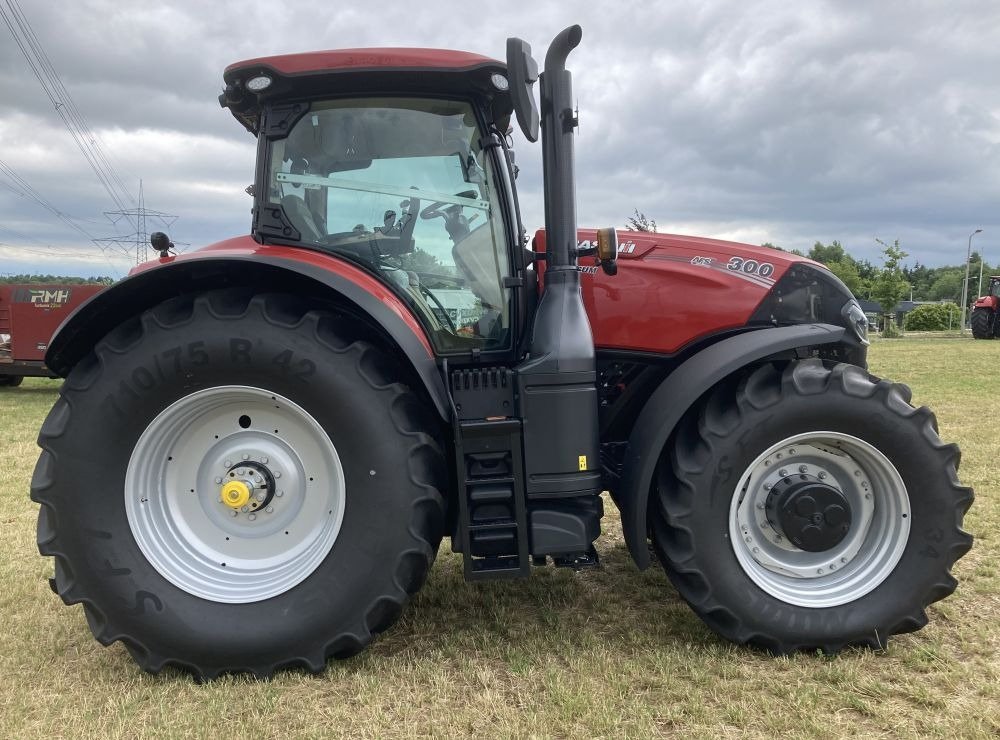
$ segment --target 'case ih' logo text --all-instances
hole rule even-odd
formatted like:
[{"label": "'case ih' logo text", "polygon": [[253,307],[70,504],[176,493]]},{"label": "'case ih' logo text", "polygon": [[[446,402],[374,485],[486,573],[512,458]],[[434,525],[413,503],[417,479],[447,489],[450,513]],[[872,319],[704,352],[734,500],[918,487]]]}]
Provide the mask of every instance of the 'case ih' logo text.
[{"label": "'case ih' logo text", "polygon": [[34,306],[41,309],[57,308],[65,304],[69,301],[71,293],[70,289],[60,289],[52,290],[40,288],[36,289],[20,289],[15,297],[15,302],[22,303],[30,303]]}]

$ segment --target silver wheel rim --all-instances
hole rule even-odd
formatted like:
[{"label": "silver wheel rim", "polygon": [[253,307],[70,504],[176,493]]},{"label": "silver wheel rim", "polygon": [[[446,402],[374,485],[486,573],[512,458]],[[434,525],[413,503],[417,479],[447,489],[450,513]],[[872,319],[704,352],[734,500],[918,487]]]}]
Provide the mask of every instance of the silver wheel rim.
[{"label": "silver wheel rim", "polygon": [[[790,604],[817,609],[851,603],[879,586],[892,572],[904,552],[910,529],[910,507],[906,487],[896,468],[884,454],[864,440],[838,432],[817,431],[792,436],[768,448],[755,459],[742,475],[732,497],[729,532],[737,561],[753,582],[768,594]],[[788,476],[811,475],[838,490],[849,503],[853,518],[844,539],[826,551],[814,552],[799,549],[784,536],[780,527],[768,520],[767,499],[771,488]]]},{"label": "silver wheel rim", "polygon": [[[345,509],[345,487],[342,463],[328,435],[311,415],[289,399],[262,389],[242,386],[222,386],[195,392],[178,400],[156,416],[141,435],[130,458],[125,479],[125,507],[132,534],[147,560],[164,578],[190,594],[215,602],[244,603],[264,600],[286,592],[308,577],[328,555],[338,536]],[[222,486],[232,480],[241,481],[252,495],[247,504],[235,509],[221,501]]]}]

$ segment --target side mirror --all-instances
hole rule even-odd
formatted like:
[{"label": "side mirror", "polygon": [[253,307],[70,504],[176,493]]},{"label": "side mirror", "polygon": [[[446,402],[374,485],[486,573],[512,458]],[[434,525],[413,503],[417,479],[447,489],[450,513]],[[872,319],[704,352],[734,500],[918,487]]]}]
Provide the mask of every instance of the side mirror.
[{"label": "side mirror", "polygon": [[596,254],[599,264],[604,272],[608,275],[617,275],[617,263],[618,243],[616,230],[612,227],[598,229],[597,236],[597,250]]},{"label": "side mirror", "polygon": [[507,70],[514,111],[520,128],[525,137],[531,142],[538,141],[540,117],[534,94],[533,87],[538,78],[538,65],[531,55],[531,46],[526,42],[517,38],[507,38]]}]

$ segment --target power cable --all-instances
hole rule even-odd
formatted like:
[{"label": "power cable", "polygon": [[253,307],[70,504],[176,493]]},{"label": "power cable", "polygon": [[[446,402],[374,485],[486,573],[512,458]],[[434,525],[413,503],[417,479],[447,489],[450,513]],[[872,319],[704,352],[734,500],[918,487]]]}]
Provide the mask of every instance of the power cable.
[{"label": "power cable", "polygon": [[0,5],[0,13],[14,40],[49,100],[108,195],[119,209],[126,209],[126,201],[135,203],[119,175],[108,159],[94,133],[58,75],[16,0],[6,0],[6,9]]}]

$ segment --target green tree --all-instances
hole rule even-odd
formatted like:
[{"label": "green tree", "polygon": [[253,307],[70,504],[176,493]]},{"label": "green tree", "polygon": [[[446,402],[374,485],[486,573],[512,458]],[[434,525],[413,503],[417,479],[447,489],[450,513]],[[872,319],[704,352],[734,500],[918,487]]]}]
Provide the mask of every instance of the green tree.
[{"label": "green tree", "polygon": [[961,320],[959,307],[953,303],[933,303],[929,304],[923,304],[916,307],[906,315],[904,325],[907,330],[922,331],[940,331],[958,328]]},{"label": "green tree", "polygon": [[416,247],[412,252],[406,253],[398,256],[397,259],[401,269],[412,271],[419,273],[436,273],[447,272],[436,256],[431,253]]},{"label": "green tree", "polygon": [[863,296],[864,292],[864,285],[858,271],[857,266],[853,259],[846,255],[844,260],[826,263],[827,267],[840,279],[855,296]]},{"label": "green tree", "polygon": [[883,268],[878,274],[872,287],[872,297],[880,306],[883,312],[884,324],[884,332],[891,332],[890,323],[895,307],[908,291],[909,285],[904,278],[900,264],[907,254],[900,246],[897,238],[891,246],[876,237],[877,242],[883,246]]},{"label": "green tree", "polygon": [[939,268],[935,273],[935,278],[928,288],[926,295],[920,296],[928,300],[950,300],[960,302],[964,277],[964,271],[957,267]]},{"label": "green tree", "polygon": [[626,223],[626,227],[628,231],[633,231],[657,233],[657,224],[655,219],[650,219],[643,213],[634,208],[634,215],[627,218]]},{"label": "green tree", "polygon": [[829,245],[823,245],[821,241],[816,241],[807,256],[811,259],[820,262],[829,266],[833,262],[842,262],[846,259],[851,259],[839,241],[835,240]]}]

